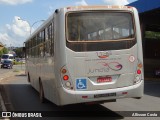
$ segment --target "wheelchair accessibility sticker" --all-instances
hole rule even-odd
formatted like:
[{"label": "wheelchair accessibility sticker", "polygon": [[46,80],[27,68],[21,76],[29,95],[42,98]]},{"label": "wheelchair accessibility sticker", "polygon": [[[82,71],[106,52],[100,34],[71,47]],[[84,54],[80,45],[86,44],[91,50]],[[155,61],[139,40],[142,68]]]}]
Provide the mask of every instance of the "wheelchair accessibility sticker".
[{"label": "wheelchair accessibility sticker", "polygon": [[86,79],[76,79],[76,89],[79,90],[83,90],[87,89],[87,83]]}]

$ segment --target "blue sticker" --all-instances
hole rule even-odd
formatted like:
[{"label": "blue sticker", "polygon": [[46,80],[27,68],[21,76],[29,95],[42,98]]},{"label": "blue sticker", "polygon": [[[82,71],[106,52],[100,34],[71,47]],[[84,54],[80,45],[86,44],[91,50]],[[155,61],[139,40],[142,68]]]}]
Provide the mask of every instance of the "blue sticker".
[{"label": "blue sticker", "polygon": [[87,89],[87,83],[86,79],[76,79],[76,89],[79,90],[83,90]]}]

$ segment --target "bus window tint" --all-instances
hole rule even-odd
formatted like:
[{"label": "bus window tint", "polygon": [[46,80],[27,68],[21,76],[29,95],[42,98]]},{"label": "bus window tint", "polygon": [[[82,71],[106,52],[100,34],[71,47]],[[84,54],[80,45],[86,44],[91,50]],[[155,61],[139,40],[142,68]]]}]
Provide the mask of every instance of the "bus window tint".
[{"label": "bus window tint", "polygon": [[68,40],[71,41],[88,41],[107,40],[113,40],[124,39],[133,38],[134,36],[134,30],[132,18],[132,14],[131,13],[123,12],[89,12],[85,12],[81,13],[69,13],[67,17],[67,30]]}]

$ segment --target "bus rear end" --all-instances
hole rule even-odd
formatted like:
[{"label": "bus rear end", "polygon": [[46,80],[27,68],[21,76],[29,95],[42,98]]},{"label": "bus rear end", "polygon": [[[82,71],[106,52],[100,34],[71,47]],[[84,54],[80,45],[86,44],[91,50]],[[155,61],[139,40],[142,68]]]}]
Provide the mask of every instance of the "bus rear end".
[{"label": "bus rear end", "polygon": [[98,8],[94,7],[80,7],[70,8],[66,8],[65,21],[66,49],[65,47],[66,63],[61,69],[61,78],[63,86],[60,88],[60,92],[61,104],[68,104],[97,101],[98,102],[117,99],[122,98],[138,98],[142,97],[143,93],[143,82],[144,78],[143,73],[143,67],[142,50],[140,30],[139,22],[138,18],[138,14],[135,8],[127,7],[113,7],[109,6],[107,7],[102,7]]}]

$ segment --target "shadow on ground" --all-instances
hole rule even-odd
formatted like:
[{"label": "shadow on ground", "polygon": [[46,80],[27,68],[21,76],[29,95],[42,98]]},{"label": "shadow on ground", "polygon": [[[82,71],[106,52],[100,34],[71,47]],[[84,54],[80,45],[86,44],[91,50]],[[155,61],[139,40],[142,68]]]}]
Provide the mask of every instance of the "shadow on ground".
[{"label": "shadow on ground", "polygon": [[5,91],[5,99],[9,99],[5,101],[9,101],[7,102],[11,103],[12,107],[11,106],[7,106],[7,108],[10,112],[10,110],[15,111],[22,111],[20,112],[26,111],[33,112],[37,111],[42,112],[42,115],[49,116],[49,118],[45,118],[47,120],[53,119],[53,117],[57,117],[59,119],[63,119],[68,120],[66,119],[73,120],[83,118],[84,120],[88,118],[92,118],[92,120],[96,119],[96,120],[100,118],[101,119],[111,118],[112,119],[123,119],[123,116],[115,112],[110,110],[103,106],[98,104],[92,105],[81,104],[73,105],[68,105],[61,107],[58,106],[48,101],[44,104],[40,103],[39,99],[39,95],[37,91],[36,90],[32,88],[30,84],[20,84],[22,85],[14,84],[6,84],[8,85],[3,85],[3,88],[1,85],[1,91],[2,89],[4,93]]}]

